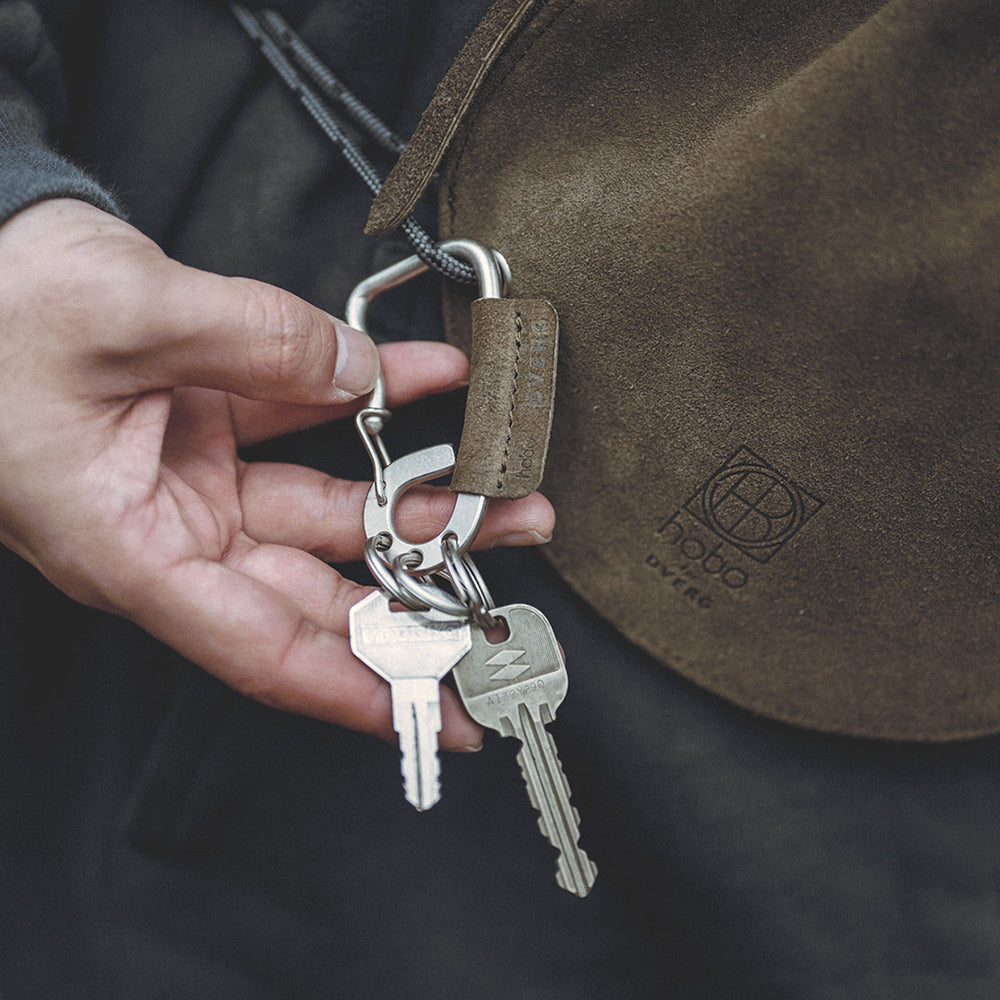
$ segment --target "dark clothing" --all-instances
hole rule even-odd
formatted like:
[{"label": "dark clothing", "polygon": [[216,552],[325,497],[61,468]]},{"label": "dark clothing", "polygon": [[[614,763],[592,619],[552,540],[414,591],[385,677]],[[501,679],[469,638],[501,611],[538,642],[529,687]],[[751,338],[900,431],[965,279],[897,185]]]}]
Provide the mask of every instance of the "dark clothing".
[{"label": "dark clothing", "polygon": [[[552,851],[538,833],[509,740],[490,739],[479,755],[444,755],[442,802],[422,815],[402,801],[396,749],[357,734],[266,708],[239,696],[126,622],[74,605],[8,552],[0,553],[0,995],[17,998],[373,998],[586,1000],[590,998],[992,1000],[1000,991],[1000,846],[1000,740],[939,745],[886,744],[824,736],[761,720],[694,687],[627,644],[570,592],[535,552],[497,551],[476,559],[499,600],[534,603],[549,616],[568,655],[571,691],[553,728],[582,819],[583,843],[601,870],[593,894],[583,902],[556,888]],[[114,0],[37,3],[64,58],[70,100],[61,146],[86,175],[42,153],[43,123],[59,123],[61,102],[48,59],[33,63],[31,5],[0,2],[6,130],[0,193],[7,210],[66,193],[112,208],[107,189],[131,220],[185,263],[274,281],[337,314],[355,281],[408,251],[395,235],[375,243],[361,235],[370,199],[256,54],[223,5],[196,0]],[[284,4],[288,17],[348,85],[406,136],[486,3],[439,0],[329,1]],[[370,471],[350,424],[294,435],[256,451],[359,479]],[[439,337],[436,282],[423,279],[378,301],[372,321],[385,337]],[[445,399],[400,412],[387,434],[393,453],[458,438],[459,404]]]},{"label": "dark clothing", "polygon": [[44,142],[65,122],[67,110],[65,89],[59,69],[59,57],[47,35],[39,13],[27,3],[2,3],[0,7],[0,221],[5,220],[16,211],[42,199],[62,196],[77,197],[110,211],[116,210],[111,196],[81,170],[56,155]]}]

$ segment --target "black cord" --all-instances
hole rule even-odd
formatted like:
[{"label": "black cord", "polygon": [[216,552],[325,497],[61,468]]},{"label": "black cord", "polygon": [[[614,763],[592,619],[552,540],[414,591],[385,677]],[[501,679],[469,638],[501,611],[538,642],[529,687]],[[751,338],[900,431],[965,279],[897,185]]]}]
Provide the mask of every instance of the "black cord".
[{"label": "black cord", "polygon": [[270,10],[262,12],[261,17],[270,31],[273,38],[291,57],[328,99],[339,105],[361,130],[376,142],[385,152],[398,157],[406,147],[405,141],[395,134],[334,75],[322,61],[305,43],[278,12]]},{"label": "black cord", "polygon": [[[406,144],[337,79],[277,12],[268,10],[257,16],[240,3],[229,3],[231,10],[248,35],[256,42],[265,58],[288,88],[297,96],[308,113],[371,192],[377,196],[384,181],[359,147],[344,130],[322,97],[303,77],[295,63],[332,103],[340,106],[348,117],[386,152],[399,156]],[[400,227],[412,249],[429,266],[448,278],[466,284],[477,284],[477,275],[470,265],[443,250],[411,215],[404,220]]]}]

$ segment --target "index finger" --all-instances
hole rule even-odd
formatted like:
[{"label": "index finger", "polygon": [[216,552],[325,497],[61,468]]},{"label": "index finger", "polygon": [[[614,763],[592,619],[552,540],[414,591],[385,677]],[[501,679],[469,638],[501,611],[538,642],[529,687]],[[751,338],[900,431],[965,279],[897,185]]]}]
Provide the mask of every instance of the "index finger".
[{"label": "index finger", "polygon": [[[428,395],[450,391],[467,385],[468,365],[467,357],[458,349],[445,343],[414,341],[380,345],[379,351],[389,407],[406,405]],[[343,417],[358,408],[358,404],[324,405],[304,405],[251,399],[235,395],[230,402],[238,441],[242,445],[256,443]]]}]

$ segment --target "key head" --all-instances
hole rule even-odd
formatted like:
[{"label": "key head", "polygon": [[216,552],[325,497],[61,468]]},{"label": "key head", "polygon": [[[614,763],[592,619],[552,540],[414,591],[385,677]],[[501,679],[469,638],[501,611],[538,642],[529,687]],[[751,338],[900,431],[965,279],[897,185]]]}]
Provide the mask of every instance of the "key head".
[{"label": "key head", "polygon": [[542,613],[529,605],[515,604],[494,609],[492,614],[506,623],[510,635],[499,642],[491,643],[480,629],[472,629],[471,649],[455,668],[454,676],[461,698],[470,716],[483,725],[497,730],[499,718],[508,717],[522,703],[547,706],[551,718],[567,693],[568,681],[564,660],[552,628]]},{"label": "key head", "polygon": [[434,611],[392,610],[389,597],[383,591],[376,591],[352,607],[349,617],[351,647],[354,654],[387,681],[425,678],[442,679],[471,647],[471,628],[468,623],[453,616]]}]

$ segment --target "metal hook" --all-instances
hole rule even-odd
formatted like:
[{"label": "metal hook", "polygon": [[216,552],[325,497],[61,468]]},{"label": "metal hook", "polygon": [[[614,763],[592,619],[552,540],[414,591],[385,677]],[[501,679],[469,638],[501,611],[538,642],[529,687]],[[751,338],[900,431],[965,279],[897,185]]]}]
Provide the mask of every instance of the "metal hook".
[{"label": "metal hook", "polygon": [[[345,319],[351,327],[367,332],[366,318],[368,306],[377,296],[398,286],[428,270],[428,266],[420,257],[413,255],[394,264],[362,281],[352,291],[345,306]],[[498,251],[490,250],[471,240],[453,239],[440,244],[442,249],[463,259],[473,266],[478,278],[480,296],[484,298],[497,298],[504,294],[510,279],[510,270],[506,260]],[[386,410],[386,396],[384,383],[381,374],[370,396],[366,409],[375,411]],[[370,435],[377,435],[384,428],[385,418],[376,414],[370,414],[364,418],[364,425]]]},{"label": "metal hook", "polygon": [[[364,508],[364,525],[368,538],[378,537],[388,542],[375,546],[386,564],[393,565],[401,555],[412,553],[420,560],[414,565],[422,576],[443,569],[445,561],[441,538],[447,534],[456,536],[460,554],[464,553],[478,532],[486,507],[486,498],[474,494],[458,493],[454,509],[447,525],[436,538],[421,544],[410,543],[398,535],[394,522],[395,506],[402,494],[413,485],[437,478],[453,470],[455,465],[455,453],[449,445],[442,445],[414,453],[392,462],[380,435],[391,414],[388,409],[384,382],[380,374],[365,407],[356,416],[356,426],[373,465],[373,485]],[[367,332],[366,317],[368,306],[374,298],[428,269],[428,265],[418,256],[411,256],[375,274],[358,284],[347,299],[344,316],[351,326]],[[466,260],[476,272],[482,298],[496,298],[505,293],[509,278],[509,268],[503,256],[471,240],[455,239],[441,243],[442,249]]]}]

